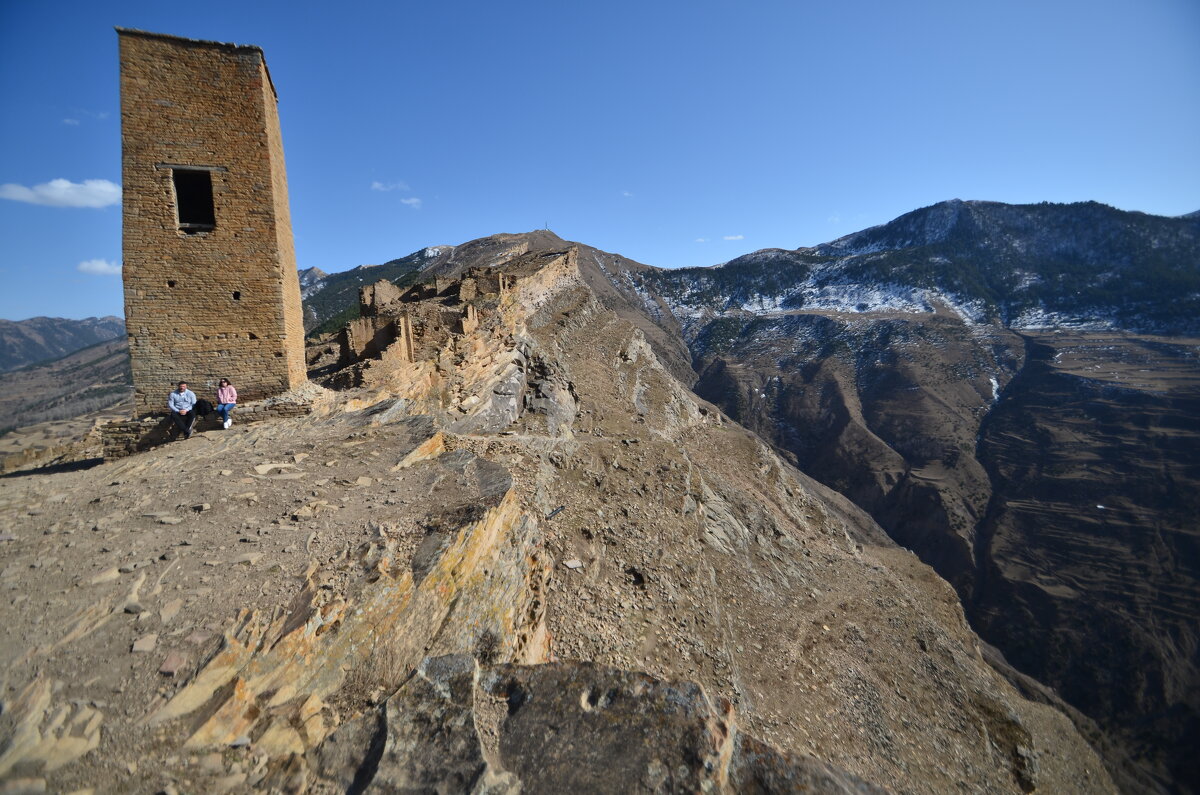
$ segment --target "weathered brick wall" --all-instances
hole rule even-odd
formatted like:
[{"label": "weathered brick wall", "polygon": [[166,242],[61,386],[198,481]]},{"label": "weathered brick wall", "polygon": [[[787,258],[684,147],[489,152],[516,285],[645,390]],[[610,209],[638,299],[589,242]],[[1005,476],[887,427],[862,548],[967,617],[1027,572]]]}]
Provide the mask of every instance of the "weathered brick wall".
[{"label": "weathered brick wall", "polygon": [[[198,396],[212,399],[219,378],[228,377],[237,387],[242,401],[257,400],[292,389],[305,381],[302,316],[275,94],[260,48],[189,40],[120,29],[125,309],[135,390],[135,417],[165,411],[165,399],[174,382],[186,379]],[[188,235],[178,227],[172,166],[210,168],[216,224],[211,230]]]}]

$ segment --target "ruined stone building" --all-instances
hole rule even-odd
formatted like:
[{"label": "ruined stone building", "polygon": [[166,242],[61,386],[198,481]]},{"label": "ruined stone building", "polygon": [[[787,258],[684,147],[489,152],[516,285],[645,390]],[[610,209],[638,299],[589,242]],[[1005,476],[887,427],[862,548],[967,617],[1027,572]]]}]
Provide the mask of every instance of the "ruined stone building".
[{"label": "ruined stone building", "polygon": [[301,301],[297,277],[276,94],[261,48],[119,29],[122,130],[123,238],[125,309],[135,391],[135,417],[161,412],[172,383],[186,379],[200,397],[209,396],[222,376],[231,379],[245,402],[286,392],[306,381]]},{"label": "ruined stone building", "polygon": [[[338,334],[339,367],[348,367],[373,360],[395,363],[416,361],[431,358],[454,335],[469,334],[479,326],[481,306],[494,306],[515,284],[517,276],[487,268],[472,268],[460,277],[441,277],[403,289],[384,279],[359,289],[359,317],[349,322]],[[360,384],[362,370],[355,370],[330,383],[343,386]]]}]

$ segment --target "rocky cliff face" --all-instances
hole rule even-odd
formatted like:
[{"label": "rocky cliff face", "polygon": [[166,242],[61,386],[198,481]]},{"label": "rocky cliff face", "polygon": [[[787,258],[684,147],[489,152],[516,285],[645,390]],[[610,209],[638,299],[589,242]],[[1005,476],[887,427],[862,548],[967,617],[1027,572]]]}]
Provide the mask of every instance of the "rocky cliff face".
[{"label": "rocky cliff face", "polygon": [[[679,328],[693,356],[697,392],[773,443],[801,469],[863,506],[896,539],[933,565],[961,593],[975,626],[1024,670],[1040,678],[1115,733],[1162,786],[1194,786],[1200,778],[1189,750],[1198,726],[1196,602],[1200,595],[1200,558],[1194,521],[1200,372],[1191,309],[1200,263],[1195,219],[1155,218],[1096,205],[1020,206],[950,201],[813,249],[760,251],[714,269],[619,273],[613,281],[667,329]],[[1157,787],[1144,773],[1132,772],[1131,789]]]},{"label": "rocky cliff face", "polygon": [[9,597],[0,658],[6,704],[0,716],[0,775],[12,786],[70,791],[86,785],[133,791],[338,791],[436,789],[443,792],[712,791],[1112,792],[1114,787],[1099,758],[1059,708],[1023,696],[985,660],[953,589],[850,502],[802,473],[674,376],[681,345],[612,285],[619,259],[567,245],[560,251],[527,251],[497,264],[518,278],[509,293],[476,298],[479,323],[416,362],[382,358],[352,391],[308,395],[315,411],[296,419],[216,431],[93,468],[8,478],[0,502],[6,532],[0,581]]}]

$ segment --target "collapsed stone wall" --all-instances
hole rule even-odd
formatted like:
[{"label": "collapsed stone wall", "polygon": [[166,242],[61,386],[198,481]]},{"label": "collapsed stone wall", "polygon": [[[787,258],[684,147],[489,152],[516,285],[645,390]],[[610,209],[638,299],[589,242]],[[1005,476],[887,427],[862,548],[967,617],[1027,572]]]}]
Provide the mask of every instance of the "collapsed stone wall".
[{"label": "collapsed stone wall", "polygon": [[384,278],[372,284],[360,287],[360,314],[365,317],[380,315],[380,308],[402,300],[404,292],[393,283]]},{"label": "collapsed stone wall", "polygon": [[173,382],[186,380],[208,393],[223,376],[233,380],[243,400],[258,400],[293,389],[306,381],[301,303],[295,262],[276,94],[260,48],[191,40],[118,28],[120,46],[125,312],[135,393],[134,414],[138,418],[160,412]]},{"label": "collapsed stone wall", "polygon": [[[338,334],[339,366],[344,368],[374,360],[411,363],[432,358],[455,335],[471,334],[479,327],[483,314],[478,304],[491,298],[497,301],[513,287],[515,277],[486,269],[474,269],[462,280],[439,277],[432,283],[415,285],[402,290],[386,279],[361,287],[359,293],[360,317],[349,322]],[[348,379],[344,385],[359,385],[361,377]]]}]

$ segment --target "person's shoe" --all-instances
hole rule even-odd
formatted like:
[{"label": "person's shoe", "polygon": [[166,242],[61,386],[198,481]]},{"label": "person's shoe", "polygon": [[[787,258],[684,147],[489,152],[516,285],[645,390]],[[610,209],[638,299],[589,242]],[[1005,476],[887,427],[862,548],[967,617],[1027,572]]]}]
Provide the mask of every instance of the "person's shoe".
[{"label": "person's shoe", "polygon": [[231,428],[232,420],[233,419],[229,418],[224,420],[223,424],[223,428],[227,430],[227,429]]},{"label": "person's shoe", "polygon": [[185,439],[189,439],[191,438],[193,433],[193,429],[192,428],[188,428],[185,434]]}]

